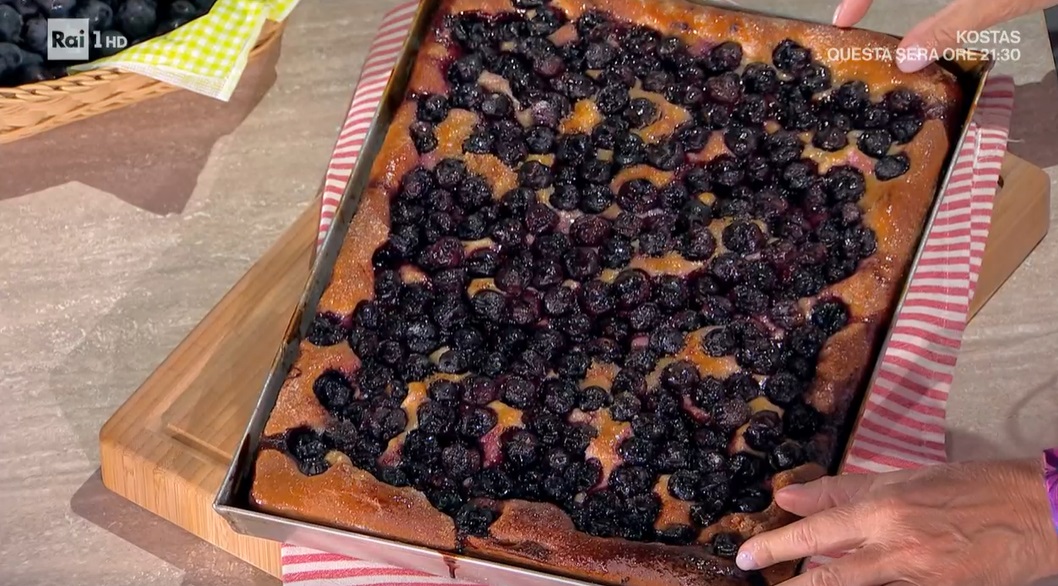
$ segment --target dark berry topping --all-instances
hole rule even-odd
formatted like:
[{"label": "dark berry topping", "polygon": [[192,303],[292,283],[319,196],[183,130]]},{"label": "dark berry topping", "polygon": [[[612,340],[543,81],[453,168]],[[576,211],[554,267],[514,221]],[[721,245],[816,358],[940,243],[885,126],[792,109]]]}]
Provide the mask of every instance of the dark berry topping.
[{"label": "dark berry topping", "polygon": [[313,384],[313,391],[317,399],[326,410],[333,414],[340,414],[352,403],[354,392],[349,381],[341,372],[334,370],[327,370],[316,379]]},{"label": "dark berry topping", "polygon": [[875,164],[874,173],[877,178],[882,181],[887,181],[904,175],[910,168],[910,161],[908,156],[903,153],[896,153],[898,154],[882,157]]},{"label": "dark berry topping", "polygon": [[564,259],[565,267],[569,275],[574,279],[580,281],[584,281],[592,278],[598,275],[601,270],[600,258],[597,249],[581,247],[572,250],[564,255]]},{"label": "dark berry topping", "polygon": [[774,447],[768,455],[768,463],[774,470],[779,471],[786,470],[797,466],[803,463],[803,451],[801,446],[795,442],[788,440]]},{"label": "dark berry topping", "polygon": [[614,151],[613,158],[614,162],[623,166],[630,166],[641,163],[646,160],[646,146],[642,139],[636,134],[626,132],[619,135],[615,140],[613,150]]},{"label": "dark berry topping", "polygon": [[769,451],[781,442],[783,433],[781,417],[776,413],[771,411],[760,411],[751,417],[744,434],[744,438],[748,446],[753,449],[765,452]]},{"label": "dark berry topping", "polygon": [[812,323],[818,327],[826,335],[832,335],[842,329],[848,322],[850,317],[848,309],[844,302],[837,300],[825,300],[817,303],[812,309],[811,318]]},{"label": "dark berry topping", "polygon": [[833,94],[833,101],[837,107],[846,112],[852,114],[862,112],[868,105],[870,100],[868,87],[862,81],[850,81],[843,84],[836,89]]},{"label": "dark berry topping", "polygon": [[431,123],[441,123],[448,115],[449,109],[449,105],[447,97],[437,94],[429,94],[419,99],[416,115],[419,121]]},{"label": "dark berry topping", "polygon": [[429,153],[438,147],[438,141],[434,133],[434,127],[428,123],[419,121],[411,124],[409,130],[412,140],[417,152],[421,154]]},{"label": "dark berry topping", "polygon": [[326,459],[326,455],[331,449],[331,444],[325,436],[307,427],[298,427],[288,431],[285,438],[286,450],[295,461],[300,471],[307,476],[312,476],[320,474],[326,471],[330,465]]},{"label": "dark berry topping", "polygon": [[731,476],[731,480],[737,484],[746,485],[750,484],[759,480],[764,476],[766,468],[766,463],[758,457],[746,452],[741,452],[731,457],[728,462],[728,466]]},{"label": "dark berry topping", "polygon": [[667,365],[661,375],[661,383],[675,391],[680,392],[687,391],[699,383],[699,374],[697,369],[692,362],[684,360],[680,360]]},{"label": "dark berry topping", "polygon": [[656,204],[657,198],[657,188],[648,179],[633,179],[623,183],[618,192],[617,198],[617,202],[620,207],[625,210],[636,213],[644,212],[650,210]]},{"label": "dark berry topping", "polygon": [[674,354],[678,352],[683,348],[684,342],[684,334],[674,327],[668,326],[662,326],[652,331],[649,337],[649,346],[656,351],[665,354]]},{"label": "dark berry topping", "polygon": [[478,154],[487,154],[492,150],[494,139],[492,135],[486,127],[482,126],[478,126],[472,132],[463,142],[462,148],[465,153]]},{"label": "dark berry topping", "polygon": [[741,45],[736,42],[730,41],[726,41],[712,48],[706,57],[704,63],[705,67],[712,73],[721,73],[734,70],[738,68],[742,61],[743,53]]},{"label": "dark berry topping", "polygon": [[550,205],[558,210],[567,211],[575,210],[580,200],[580,195],[579,191],[575,186],[569,185],[557,185],[554,189],[549,198]]},{"label": "dark berry topping", "polygon": [[484,435],[496,425],[497,421],[497,416],[492,410],[486,407],[470,407],[463,411],[458,421],[457,430],[461,435],[471,439],[477,439]]},{"label": "dark berry topping", "polygon": [[481,537],[488,535],[488,530],[490,526],[496,519],[496,513],[490,509],[476,506],[472,504],[466,504],[459,509],[455,516],[455,523],[459,532],[465,535]]},{"label": "dark berry topping", "polygon": [[490,93],[485,96],[479,106],[480,112],[488,118],[499,119],[505,118],[509,116],[513,113],[513,105],[511,100],[506,94],[498,93]]},{"label": "dark berry topping", "polygon": [[584,60],[585,66],[589,69],[603,69],[608,65],[617,57],[618,53],[617,48],[608,43],[599,41],[588,44],[584,52]]},{"label": "dark berry topping", "polygon": [[683,147],[679,141],[669,138],[658,143],[647,146],[647,160],[653,166],[662,170],[669,171],[674,170],[684,162],[685,152]]},{"label": "dark berry topping", "polygon": [[804,147],[803,143],[800,139],[797,134],[790,132],[777,132],[767,136],[765,143],[765,148],[772,163],[777,165],[781,165],[789,163],[800,157]]},{"label": "dark berry topping", "polygon": [[634,466],[649,466],[654,458],[657,447],[655,443],[649,440],[640,437],[632,436],[621,443],[618,449],[618,453],[626,464]]},{"label": "dark berry topping", "polygon": [[600,257],[603,264],[606,268],[617,269],[627,265],[631,261],[633,253],[633,245],[629,240],[620,237],[614,236],[604,242],[600,250]]},{"label": "dark berry topping", "polygon": [[742,539],[738,534],[727,532],[723,532],[714,536],[712,544],[713,553],[719,557],[733,559],[737,554],[742,543]]},{"label": "dark berry topping", "polygon": [[659,114],[657,106],[651,100],[642,97],[638,97],[630,100],[629,104],[622,115],[628,122],[631,128],[642,128],[654,122],[657,118]]},{"label": "dark berry topping", "polygon": [[438,402],[425,402],[417,409],[418,427],[422,432],[434,435],[447,433],[452,430],[455,423],[456,416],[453,408]]},{"label": "dark berry topping", "polygon": [[609,406],[612,402],[612,397],[606,390],[601,387],[592,385],[581,390],[578,399],[577,407],[581,410],[587,412],[592,412]]},{"label": "dark berry topping", "polygon": [[573,290],[563,286],[559,286],[550,289],[546,292],[543,298],[542,308],[547,315],[554,316],[561,316],[570,312],[574,307],[576,303],[576,295]]},{"label": "dark berry topping", "polygon": [[862,109],[852,114],[855,128],[860,129],[883,129],[887,127],[891,119],[890,113],[883,105],[871,103]]},{"label": "dark berry topping", "polygon": [[872,157],[879,158],[885,156],[893,142],[893,138],[890,132],[885,129],[865,130],[857,140],[857,147],[864,153]]},{"label": "dark berry topping", "polygon": [[806,440],[812,437],[816,433],[823,423],[821,414],[810,406],[803,403],[795,403],[785,408],[783,416],[783,422],[784,432],[790,437],[797,440]]},{"label": "dark berry topping", "polygon": [[449,80],[456,84],[471,83],[476,82],[481,74],[484,70],[484,64],[481,55],[476,53],[470,53],[461,57],[452,63],[447,72],[447,76]]},{"label": "dark berry topping", "polygon": [[[420,154],[438,151],[440,128],[453,108],[472,111],[479,119],[461,146],[468,162],[495,156],[518,177],[513,190],[492,193],[498,178],[471,173],[462,157],[439,158],[430,170],[421,165],[408,171],[390,202],[390,237],[372,253],[374,297],[357,305],[351,316],[319,313],[305,339],[323,347],[347,341],[361,363],[353,373],[327,369],[313,380],[313,392],[329,419],[322,433],[303,427],[284,435],[284,447],[306,475],[324,472],[329,451],[338,450],[385,483],[419,489],[437,509],[453,517],[460,535],[486,536],[500,509],[491,499],[517,498],[552,503],[568,513],[576,528],[594,535],[684,545],[696,543],[698,532],[732,512],[757,513],[771,505],[771,475],[821,457],[811,440],[829,422],[805,400],[824,343],[850,321],[849,308],[837,298],[805,300],[850,275],[879,247],[874,231],[864,225],[865,175],[849,164],[821,170],[806,152],[845,150],[849,142],[874,161],[879,181],[908,173],[910,160],[892,149],[920,133],[927,115],[922,98],[902,88],[873,101],[865,83],[850,81],[832,89],[832,73],[808,49],[789,39],[774,47],[771,63],[745,63],[741,45],[728,40],[707,48],[590,10],[577,16],[574,38],[555,44],[568,16],[547,0],[512,0],[515,10],[495,17],[470,12],[443,20],[455,57],[444,73],[447,92],[416,94],[408,138]],[[619,460],[608,478],[586,452],[607,418],[628,424],[619,441],[608,441]],[[579,100],[590,100],[601,115],[591,131],[569,132],[565,127]],[[658,521],[664,498],[687,501],[693,526]],[[641,131],[657,123],[672,103],[691,115],[664,137]],[[636,257],[682,257],[695,271],[689,275],[668,271],[668,258],[645,271],[631,267]],[[739,368],[721,381],[686,355],[709,355]],[[741,541],[736,534],[713,533],[712,553],[731,558]],[[520,412],[521,426],[499,432],[498,422],[495,400]],[[415,383],[428,383],[426,400],[407,413],[403,407]],[[784,412],[754,411],[748,403],[763,395]],[[398,462],[379,459],[396,436],[402,437]],[[718,142],[723,152],[709,158],[699,153]],[[503,91],[485,77],[485,71],[506,81]],[[640,165],[669,173],[641,173]]]},{"label": "dark berry topping", "polygon": [[754,126],[732,125],[725,130],[724,135],[724,140],[725,144],[732,153],[739,157],[745,157],[755,152],[761,143],[764,134],[762,129]]},{"label": "dark berry topping", "polygon": [[778,88],[778,75],[775,69],[768,65],[763,63],[750,63],[744,68],[742,76],[743,85],[746,91],[755,94],[766,94],[775,93]]},{"label": "dark berry topping", "polygon": [[610,226],[609,222],[600,216],[586,215],[578,218],[573,223],[570,228],[570,234],[571,238],[575,244],[586,246],[599,246],[609,236],[610,230]]},{"label": "dark berry topping", "polygon": [[838,166],[830,169],[824,177],[824,187],[831,200],[836,203],[843,202],[857,201],[865,193],[866,185],[862,173],[856,168],[849,166]]},{"label": "dark berry topping", "polygon": [[763,511],[769,507],[773,498],[770,493],[763,489],[758,487],[749,487],[736,494],[732,499],[732,507],[736,512],[747,513],[755,513]]},{"label": "dark berry topping", "polygon": [[555,211],[543,204],[533,203],[526,209],[525,216],[525,224],[529,233],[535,236],[552,231],[558,225],[559,217]]},{"label": "dark berry topping", "polygon": [[793,402],[801,396],[805,389],[804,385],[796,376],[789,372],[779,372],[771,376],[764,382],[764,391],[769,400],[778,405],[787,405]]},{"label": "dark berry topping", "polygon": [[515,376],[511,376],[499,384],[500,398],[506,403],[517,408],[528,408],[535,404],[538,398],[538,390],[531,382],[521,377]]},{"label": "dark berry topping", "polygon": [[809,63],[799,74],[798,80],[804,92],[808,94],[813,94],[825,91],[831,87],[832,80],[830,70],[824,65],[818,62]]},{"label": "dark berry topping", "polygon": [[476,110],[480,105],[483,95],[481,88],[476,83],[468,83],[459,85],[452,89],[450,97],[450,103],[452,107],[470,110]]},{"label": "dark berry topping", "polygon": [[528,151],[533,154],[545,154],[551,152],[554,146],[556,135],[554,130],[545,126],[534,126],[525,131],[525,141]]},{"label": "dark berry topping", "polygon": [[787,73],[797,73],[809,64],[811,57],[811,52],[794,41],[787,39],[780,42],[773,51],[772,60],[776,68]]},{"label": "dark berry topping", "polygon": [[719,427],[726,430],[732,430],[736,429],[744,424],[749,420],[752,413],[750,407],[741,399],[729,398],[731,399],[725,399],[713,405],[711,410],[712,414],[713,423]]},{"label": "dark berry topping", "polygon": [[735,72],[729,72],[711,78],[706,81],[705,92],[707,97],[714,102],[726,105],[732,105],[738,102],[742,95],[742,85],[741,78]]},{"label": "dark berry topping", "polygon": [[321,312],[316,315],[309,328],[306,338],[310,343],[316,346],[332,346],[339,343],[346,338],[347,332],[343,323],[341,316],[328,312]]},{"label": "dark berry topping", "polygon": [[482,458],[479,449],[460,443],[455,443],[445,448],[442,452],[441,461],[446,472],[455,480],[462,480],[478,472],[481,467]]},{"label": "dark berry topping", "polygon": [[616,493],[626,498],[646,494],[653,488],[654,476],[646,467],[633,465],[625,465],[614,469],[609,478],[609,485]]},{"label": "dark berry topping", "polygon": [[831,126],[823,126],[817,130],[813,137],[813,145],[819,149],[832,152],[841,150],[848,145],[848,141],[847,130],[839,127],[830,125]]},{"label": "dark berry topping", "polygon": [[537,161],[528,161],[521,166],[518,172],[518,176],[520,185],[533,189],[543,189],[549,187],[552,181],[551,169],[546,165]]},{"label": "dark berry topping", "polygon": [[627,130],[627,122],[622,119],[614,117],[610,117],[595,126],[592,132],[591,139],[594,146],[601,149],[611,150],[614,148],[618,135]]},{"label": "dark berry topping", "polygon": [[724,246],[733,251],[744,254],[751,254],[758,251],[763,244],[765,237],[759,226],[755,223],[749,222],[736,221],[726,227],[723,232],[723,240]]},{"label": "dark berry topping", "polygon": [[608,15],[600,11],[594,10],[590,10],[581,15],[575,22],[576,29],[580,37],[588,40],[592,40],[596,41],[605,39],[614,28],[614,24]]},{"label": "dark berry topping", "polygon": [[727,395],[739,398],[745,401],[749,401],[759,396],[761,391],[761,386],[753,376],[744,372],[738,372],[729,376],[724,382],[725,391]]},{"label": "dark berry topping", "polygon": [[910,142],[922,128],[924,122],[920,115],[909,114],[895,117],[889,124],[889,129],[895,141],[902,144]]},{"label": "dark berry topping", "polygon": [[611,416],[618,421],[631,421],[639,412],[641,408],[641,404],[640,399],[630,392],[617,393],[613,397],[613,402],[610,408]]},{"label": "dark berry topping", "polygon": [[588,315],[598,316],[604,314],[610,311],[614,308],[615,302],[609,291],[609,286],[604,282],[597,280],[592,280],[584,285],[579,291],[579,297],[581,306]]},{"label": "dark berry topping", "polygon": [[922,100],[913,92],[905,88],[900,88],[887,93],[884,97],[883,102],[888,109],[895,114],[909,114],[920,113],[923,107]]}]

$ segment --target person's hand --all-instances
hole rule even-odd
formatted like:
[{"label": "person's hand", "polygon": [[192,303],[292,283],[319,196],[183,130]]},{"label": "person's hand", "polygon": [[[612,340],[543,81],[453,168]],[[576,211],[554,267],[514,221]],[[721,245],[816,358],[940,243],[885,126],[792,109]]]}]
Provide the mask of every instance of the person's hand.
[{"label": "person's hand", "polygon": [[1009,462],[961,464],[876,475],[851,475],[831,477],[782,489],[774,497],[779,507],[804,518],[784,527],[755,536],[743,543],[735,562],[746,571],[815,555],[850,553],[786,582],[783,586],[1021,586],[1058,573],[1058,535],[1052,522],[1039,459]]},{"label": "person's hand", "polygon": [[[940,11],[921,22],[907,33],[900,45],[901,50],[898,56],[898,65],[902,71],[913,72],[922,69],[931,62],[929,57],[960,46],[959,34],[971,31],[983,31],[992,26],[1032,12],[1057,4],[1058,0],[954,0]],[[842,0],[834,13],[833,22],[837,27],[852,27],[863,18],[874,0]]]}]

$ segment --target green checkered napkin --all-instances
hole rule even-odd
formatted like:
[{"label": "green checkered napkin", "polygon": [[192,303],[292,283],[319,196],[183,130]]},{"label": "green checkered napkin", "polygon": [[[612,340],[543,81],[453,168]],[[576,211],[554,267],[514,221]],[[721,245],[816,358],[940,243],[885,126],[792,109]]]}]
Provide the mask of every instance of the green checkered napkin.
[{"label": "green checkered napkin", "polygon": [[189,90],[225,101],[230,98],[248,62],[248,57],[258,38],[266,20],[283,21],[290,13],[299,0],[217,0],[209,13],[162,36],[138,44],[112,56],[70,67],[71,72],[110,67],[147,76]]}]

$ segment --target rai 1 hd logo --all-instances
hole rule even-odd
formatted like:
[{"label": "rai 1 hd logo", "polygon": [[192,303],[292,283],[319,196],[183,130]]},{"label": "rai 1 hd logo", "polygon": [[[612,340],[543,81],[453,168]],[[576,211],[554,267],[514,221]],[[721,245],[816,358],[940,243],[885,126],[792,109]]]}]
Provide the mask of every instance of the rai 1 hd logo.
[{"label": "rai 1 hd logo", "polygon": [[89,19],[81,18],[48,18],[47,23],[47,59],[59,61],[89,61],[91,49],[105,49],[109,52],[115,52],[126,47],[128,42],[124,36],[118,35],[104,35],[97,31],[89,31]]}]

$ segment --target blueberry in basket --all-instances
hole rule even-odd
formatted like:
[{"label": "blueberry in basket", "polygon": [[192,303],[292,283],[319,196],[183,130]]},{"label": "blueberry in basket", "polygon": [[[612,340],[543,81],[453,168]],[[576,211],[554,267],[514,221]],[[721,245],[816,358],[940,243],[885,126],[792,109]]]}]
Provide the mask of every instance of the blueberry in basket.
[{"label": "blueberry in basket", "polygon": [[[771,503],[774,490],[817,473],[838,458],[837,438],[872,355],[872,337],[893,305],[914,250],[900,235],[917,229],[935,188],[915,172],[939,167],[942,148],[922,148],[923,141],[937,139],[935,119],[954,107],[954,84],[918,80],[904,88],[872,87],[855,77],[876,77],[825,58],[835,31],[778,24],[672,0],[580,0],[511,0],[460,13],[454,0],[443,0],[411,79],[428,80],[405,94],[350,229],[383,226],[369,248],[354,236],[345,245],[343,271],[325,301],[280,396],[301,417],[324,431],[318,445],[338,447],[357,470],[335,465],[318,484],[297,469],[345,459],[317,448],[259,453],[251,501],[260,509],[454,551],[479,552],[610,585],[619,573],[623,584],[755,584],[729,562],[745,537],[790,522]],[[336,441],[325,431],[339,425],[361,443]],[[345,307],[353,289],[366,295],[358,307]],[[329,488],[356,482],[355,497]]]},{"label": "blueberry in basket", "polygon": [[208,12],[217,0],[0,0],[0,87],[15,87],[25,84],[64,77],[68,66],[81,63],[81,61],[56,61],[47,59],[48,37],[48,18],[65,18],[88,19],[87,40],[90,60],[111,56],[129,47],[175,30]]},{"label": "blueberry in basket", "polygon": [[23,20],[21,15],[16,8],[5,4],[0,4],[0,42],[17,42],[23,25]]}]

